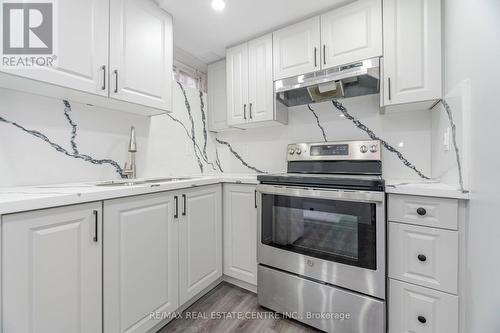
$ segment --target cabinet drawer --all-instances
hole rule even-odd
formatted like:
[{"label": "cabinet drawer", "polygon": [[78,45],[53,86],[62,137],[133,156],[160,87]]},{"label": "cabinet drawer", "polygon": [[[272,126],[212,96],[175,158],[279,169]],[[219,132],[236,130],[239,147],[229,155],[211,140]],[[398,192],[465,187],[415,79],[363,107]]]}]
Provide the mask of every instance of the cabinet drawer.
[{"label": "cabinet drawer", "polygon": [[419,333],[458,333],[458,297],[433,290],[397,281],[391,279],[389,289],[389,333],[402,333],[406,332]]},{"label": "cabinet drawer", "polygon": [[457,230],[458,220],[458,200],[452,199],[429,197],[423,197],[404,195],[389,195],[389,211],[388,215],[390,221],[407,223],[454,230]]},{"label": "cabinet drawer", "polygon": [[458,272],[458,232],[446,230],[389,222],[389,277],[455,294],[457,294]]}]

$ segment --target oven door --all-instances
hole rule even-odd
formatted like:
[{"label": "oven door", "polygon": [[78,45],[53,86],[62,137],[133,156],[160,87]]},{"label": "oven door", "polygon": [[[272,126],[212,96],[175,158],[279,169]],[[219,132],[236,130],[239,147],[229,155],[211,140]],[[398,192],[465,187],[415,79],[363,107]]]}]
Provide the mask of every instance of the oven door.
[{"label": "oven door", "polygon": [[385,193],[380,192],[316,189],[270,185],[258,185],[258,258],[259,263],[265,265],[383,299],[385,298]]}]

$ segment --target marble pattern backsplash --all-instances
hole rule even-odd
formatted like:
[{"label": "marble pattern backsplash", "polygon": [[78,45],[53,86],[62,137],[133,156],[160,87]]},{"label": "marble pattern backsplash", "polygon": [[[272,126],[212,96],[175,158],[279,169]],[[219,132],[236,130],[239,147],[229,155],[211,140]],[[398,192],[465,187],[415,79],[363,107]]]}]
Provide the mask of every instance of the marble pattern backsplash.
[{"label": "marble pattern backsplash", "polygon": [[71,132],[70,141],[71,151],[68,150],[61,145],[50,140],[46,135],[39,131],[28,129],[21,125],[13,121],[4,118],[0,116],[0,122],[11,125],[30,135],[43,141],[57,151],[69,157],[83,160],[84,161],[96,165],[110,165],[115,169],[117,174],[122,178],[127,178],[121,166],[115,161],[111,159],[97,159],[89,155],[80,153],[76,140],[78,127],[77,125],[70,116],[71,106],[67,100],[63,100],[64,108],[64,115],[68,122],[71,128]]},{"label": "marble pattern backsplash", "polygon": [[[420,156],[429,155],[426,149],[428,116],[425,112],[409,114],[406,121],[404,116],[381,116],[376,108],[376,97],[369,97],[362,101],[346,100],[310,105],[301,109],[290,109],[290,124],[286,126],[216,134],[208,131],[207,125],[206,94],[178,83],[174,87],[174,109],[172,113],[148,118],[114,112],[113,117],[101,112],[93,114],[79,105],[76,112],[68,101],[63,101],[63,118],[65,122],[61,122],[60,108],[50,101],[51,109],[41,107],[37,127],[44,130],[29,129],[29,117],[23,113],[23,122],[15,120],[20,114],[6,112],[22,100],[21,92],[17,102],[13,96],[5,107],[0,106],[0,123],[15,128],[17,132],[0,133],[0,156],[3,150],[9,154],[8,140],[15,142],[21,137],[24,144],[24,160],[29,159],[28,146],[36,150],[34,139],[43,142],[48,148],[74,160],[78,160],[97,168],[86,176],[75,168],[64,166],[71,163],[60,158],[51,162],[50,156],[28,163],[51,166],[66,174],[66,179],[71,178],[70,172],[74,169],[75,180],[79,179],[106,180],[114,177],[107,176],[112,169],[117,177],[123,177],[122,161],[126,159],[126,145],[129,127],[138,123],[143,132],[139,148],[142,156],[138,157],[139,177],[188,174],[207,174],[225,172],[250,172],[261,173],[286,171],[284,167],[276,168],[286,160],[286,144],[303,141],[315,142],[372,138],[381,140],[388,153],[383,157],[392,164],[391,168],[407,168],[418,178],[430,178],[428,174],[430,168],[424,164],[423,169],[416,166],[424,160]],[[118,114],[126,130],[119,129],[119,146],[115,143],[118,138],[103,151],[97,144],[105,141],[96,140],[94,127],[98,127],[98,136],[110,136],[115,130],[113,121],[96,121],[102,117],[115,120]],[[34,99],[22,112],[39,112],[33,106],[38,104],[37,99],[48,99],[30,95],[27,99]],[[4,170],[16,169],[16,159],[4,160]],[[59,182],[56,177],[46,177],[39,183],[50,183]],[[54,128],[67,135],[51,138]],[[418,154],[402,145],[418,146]],[[16,149],[11,149],[10,155],[16,154]],[[107,158],[96,158],[104,153]],[[86,119],[83,125],[77,119]],[[416,140],[415,130],[421,139]],[[398,118],[397,124],[390,118]],[[85,132],[79,133],[82,125]],[[400,166],[396,167],[396,159]],[[305,112],[312,116],[308,118]],[[277,142],[282,142],[278,147]]]}]

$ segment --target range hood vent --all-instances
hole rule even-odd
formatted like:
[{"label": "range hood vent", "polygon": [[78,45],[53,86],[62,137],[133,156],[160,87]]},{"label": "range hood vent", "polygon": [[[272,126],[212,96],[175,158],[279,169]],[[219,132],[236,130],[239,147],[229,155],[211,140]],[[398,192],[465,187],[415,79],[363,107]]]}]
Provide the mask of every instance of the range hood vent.
[{"label": "range hood vent", "polygon": [[289,107],[327,101],[334,99],[346,98],[367,95],[380,93],[380,58],[372,58],[366,60],[341,66],[295,77],[275,81],[274,86],[277,102]]}]

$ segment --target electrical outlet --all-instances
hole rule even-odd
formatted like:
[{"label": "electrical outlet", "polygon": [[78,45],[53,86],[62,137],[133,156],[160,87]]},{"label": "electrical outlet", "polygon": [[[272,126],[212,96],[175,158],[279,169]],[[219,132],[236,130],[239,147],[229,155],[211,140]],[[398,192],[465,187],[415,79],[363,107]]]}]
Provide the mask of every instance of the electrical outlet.
[{"label": "electrical outlet", "polygon": [[444,133],[443,146],[444,144],[444,151],[448,152],[449,150],[450,152],[450,146],[451,128],[449,127],[448,126]]}]

